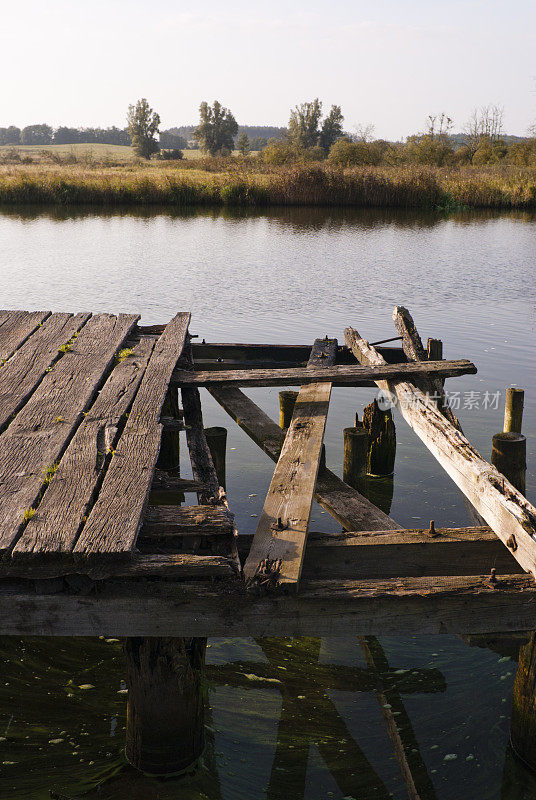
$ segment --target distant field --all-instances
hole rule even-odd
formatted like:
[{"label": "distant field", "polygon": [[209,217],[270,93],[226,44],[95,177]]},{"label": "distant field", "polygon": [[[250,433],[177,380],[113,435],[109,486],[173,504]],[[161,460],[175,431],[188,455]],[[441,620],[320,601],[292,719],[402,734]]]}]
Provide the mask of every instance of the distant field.
[{"label": "distant field", "polygon": [[[17,151],[20,155],[25,154],[37,160],[43,152],[55,153],[61,156],[73,155],[77,158],[92,158],[96,160],[109,159],[113,161],[122,161],[127,162],[133,160],[135,156],[133,149],[129,146],[102,144],[79,143],[81,144],[49,145],[0,145],[0,154],[4,151]],[[183,150],[184,157],[190,159],[200,158],[203,154],[198,150]]]}]

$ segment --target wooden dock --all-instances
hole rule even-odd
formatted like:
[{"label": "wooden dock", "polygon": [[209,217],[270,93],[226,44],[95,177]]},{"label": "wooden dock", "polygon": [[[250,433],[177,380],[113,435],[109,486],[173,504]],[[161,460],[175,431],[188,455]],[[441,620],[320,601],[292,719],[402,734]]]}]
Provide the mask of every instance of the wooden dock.
[{"label": "wooden dock", "polygon": [[[344,332],[345,346],[328,337],[303,346],[197,342],[189,333],[190,313],[181,311],[166,326],[142,326],[137,315],[0,311],[0,633],[16,635],[102,635],[156,637],[427,634],[508,631],[536,629],[536,508],[472,447],[442,396],[444,380],[477,372],[470,360],[429,359],[407,310],[395,308],[395,323],[402,346],[372,346],[351,327]],[[401,526],[324,466],[321,446],[331,393],[339,386],[380,386],[462,492],[480,523],[469,528],[402,530]],[[200,389],[206,389],[276,465],[257,529],[237,532],[231,508],[214,466],[203,423]],[[288,430],[282,430],[241,389],[249,386],[301,386]],[[340,535],[308,531],[313,498],[342,525]],[[181,431],[186,435],[193,478],[182,478],[169,455]],[[184,505],[195,494],[197,504]]]}]

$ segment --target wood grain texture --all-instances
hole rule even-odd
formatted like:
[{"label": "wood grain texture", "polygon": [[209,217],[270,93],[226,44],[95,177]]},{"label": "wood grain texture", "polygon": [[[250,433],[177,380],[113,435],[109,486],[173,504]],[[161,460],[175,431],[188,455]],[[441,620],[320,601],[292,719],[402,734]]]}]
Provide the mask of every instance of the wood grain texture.
[{"label": "wood grain texture", "polygon": [[233,515],[223,506],[204,505],[192,506],[149,506],[145,515],[143,525],[140,531],[140,539],[164,540],[178,536],[193,535],[230,536],[233,532]]},{"label": "wood grain texture", "polygon": [[502,576],[496,588],[490,585],[486,576],[465,576],[436,579],[432,588],[428,578],[350,581],[303,581],[299,594],[258,597],[245,593],[240,579],[218,582],[169,582],[169,586],[112,582],[97,595],[42,595],[16,584],[0,591],[0,634],[22,636],[98,635],[117,636],[281,636],[425,635],[530,630],[536,629],[536,583],[531,575]]},{"label": "wood grain texture", "polygon": [[[222,507],[230,514],[230,510],[225,491],[220,485],[210,449],[207,440],[203,423],[202,410],[199,391],[196,387],[183,389],[181,393],[187,441],[194,479],[202,485],[202,489],[197,491],[198,503]],[[236,540],[238,532],[234,523],[234,516],[230,515],[233,522],[233,529],[228,539],[229,551],[236,564],[237,571],[241,571],[241,565],[238,555]],[[191,342],[189,342],[183,360],[187,369],[193,369],[193,359]]]},{"label": "wood grain texture", "polygon": [[[404,306],[396,306],[393,312],[393,320],[397,330],[403,338],[402,343],[404,352],[409,361],[427,361],[428,357],[410,312]],[[427,376],[413,382],[426,393],[433,397],[439,410],[452,425],[463,434],[462,426],[451,408],[447,405],[442,378]],[[484,523],[483,519],[477,512],[467,497],[462,493],[469,517],[476,526]]]},{"label": "wood grain texture", "polygon": [[118,439],[120,427],[137,391],[153,350],[154,339],[144,338],[132,350],[131,354],[116,365],[94,403],[76,432],[51,479],[35,514],[29,522],[13,551],[13,557],[36,556],[49,556],[71,552],[87,514],[92,505]]},{"label": "wood grain texture", "polygon": [[[524,569],[536,574],[536,508],[525,498],[490,464],[486,462],[460,431],[455,428],[439,411],[436,405],[417,387],[410,382],[400,381],[377,381],[379,387],[388,394],[405,419],[487,523],[506,545],[513,535],[516,549],[511,552]],[[345,339],[358,359],[365,363],[379,364],[384,359],[353,328],[345,330]]]},{"label": "wood grain texture", "polygon": [[[297,590],[302,568],[311,509],[319,466],[321,450],[331,391],[331,383],[312,383],[302,387],[296,400],[292,417],[273,476],[256,530],[250,552],[244,566],[245,580],[252,582],[264,560],[279,561],[277,579],[278,585]],[[309,360],[310,369],[315,372],[319,371],[318,364],[324,362],[327,368],[336,361],[337,341],[316,339]]]},{"label": "wood grain texture", "polygon": [[171,384],[183,387],[218,387],[245,386],[258,387],[296,385],[303,385],[316,382],[333,382],[340,386],[353,384],[358,380],[396,379],[427,375],[450,377],[476,373],[476,368],[469,360],[456,360],[428,361],[424,363],[385,364],[385,366],[326,366],[265,369],[206,371],[175,370]]},{"label": "wood grain texture", "polygon": [[126,424],[106,474],[97,499],[81,532],[73,551],[77,558],[131,555],[148,501],[154,472],[159,452],[162,428],[159,419],[169,385],[171,374],[185,345],[190,317],[190,313],[179,313],[174,317],[156,343],[133,404]]},{"label": "wood grain texture", "polygon": [[[336,475],[325,467],[318,472],[315,494],[315,500],[347,530],[365,530],[395,528],[401,528],[396,521],[383,512],[358,492],[346,484]],[[209,389],[213,397],[258,446],[274,461],[278,460],[285,434],[277,424],[245,394],[237,388]]]},{"label": "wood grain texture", "polygon": [[8,311],[2,310],[0,313],[0,363],[7,361],[26,340],[45,320],[52,313],[49,311],[37,311],[33,312],[23,311]]},{"label": "wood grain texture", "polygon": [[55,313],[48,317],[20,347],[13,356],[0,370],[0,430],[4,429],[10,421],[10,417],[21,409],[54,362],[61,356],[60,348],[68,343],[75,333],[79,332],[91,315],[87,313],[81,313],[74,316],[67,313]]},{"label": "wood grain texture", "polygon": [[122,345],[135,325],[138,317],[134,315],[118,315],[101,314],[90,318],[71,347],[45,376],[28,401],[0,437],[0,517],[2,524],[0,531],[0,553],[10,549],[16,541],[25,523],[25,512],[36,503],[45,484],[46,474],[60,458],[83,416],[102,384],[118,350]]}]

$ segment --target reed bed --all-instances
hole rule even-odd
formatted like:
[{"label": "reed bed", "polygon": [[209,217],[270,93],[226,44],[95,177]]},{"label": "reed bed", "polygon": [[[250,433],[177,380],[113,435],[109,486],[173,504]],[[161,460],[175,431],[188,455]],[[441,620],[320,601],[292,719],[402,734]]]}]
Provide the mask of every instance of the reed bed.
[{"label": "reed bed", "polygon": [[0,205],[119,206],[240,206],[302,206],[449,209],[464,208],[511,209],[536,209],[536,169],[532,167],[460,167],[453,169],[413,167],[371,167],[339,169],[319,164],[259,169],[253,162],[219,159],[217,171],[176,165],[134,164],[126,166],[36,165],[0,165]]}]

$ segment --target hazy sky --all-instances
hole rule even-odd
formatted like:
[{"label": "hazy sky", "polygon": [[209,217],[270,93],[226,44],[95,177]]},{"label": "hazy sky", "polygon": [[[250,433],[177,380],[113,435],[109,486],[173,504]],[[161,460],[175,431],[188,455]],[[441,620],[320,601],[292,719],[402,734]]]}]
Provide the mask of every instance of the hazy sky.
[{"label": "hazy sky", "polygon": [[327,1],[239,0],[192,0],[183,3],[170,0],[27,0],[23,2],[0,0],[0,73],[2,77],[0,125],[46,122],[52,125],[125,125],[126,106],[144,95],[161,115],[163,128],[197,122],[199,101],[218,99],[232,110],[239,123],[286,125],[292,105],[318,96],[326,106],[341,104],[347,130],[359,124],[374,123],[376,136],[395,139],[423,129],[427,114],[446,111],[460,130],[474,107],[492,102],[504,105],[506,130],[523,136],[536,117],[536,0],[333,0]]}]

